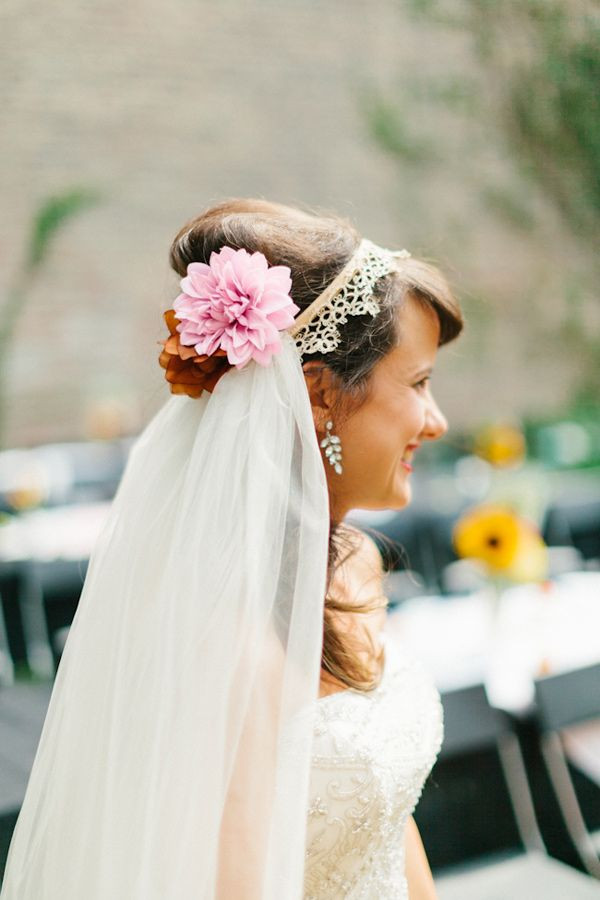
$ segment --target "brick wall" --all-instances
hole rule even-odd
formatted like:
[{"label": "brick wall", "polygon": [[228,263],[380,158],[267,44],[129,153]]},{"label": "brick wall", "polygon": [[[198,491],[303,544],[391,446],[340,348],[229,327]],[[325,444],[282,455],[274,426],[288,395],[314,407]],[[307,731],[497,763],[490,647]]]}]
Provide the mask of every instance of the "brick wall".
[{"label": "brick wall", "polygon": [[[95,404],[120,403],[129,430],[139,428],[169,395],[155,356],[164,331],[160,315],[178,291],[166,259],[170,239],[183,222],[207,205],[229,196],[247,195],[330,208],[352,218],[367,236],[389,246],[404,246],[439,260],[461,293],[489,288],[479,311],[494,322],[482,333],[476,324],[460,343],[441,352],[433,387],[450,421],[459,425],[491,414],[560,403],[576,374],[575,362],[529,353],[529,368],[523,373],[524,352],[544,339],[535,322],[537,313],[523,304],[523,282],[536,283],[542,270],[549,283],[546,302],[560,311],[559,293],[545,258],[546,239],[560,236],[560,223],[549,221],[538,245],[523,245],[518,236],[498,235],[453,170],[422,180],[375,146],[358,101],[363,89],[375,86],[405,103],[402,84],[427,60],[443,68],[445,59],[464,53],[460,40],[440,48],[427,30],[409,21],[393,0],[340,0],[260,2],[186,0],[109,2],[5,0],[1,14],[0,95],[5,124],[0,152],[0,176],[4,201],[0,210],[0,291],[6,292],[15,274],[32,214],[43,197],[76,184],[100,190],[103,202],[69,222],[56,240],[40,279],[33,285],[8,362],[10,399],[6,441],[10,446],[83,435]],[[461,143],[452,121],[430,122],[412,100],[408,120],[434,131],[438,141]],[[516,288],[514,307],[498,304]]]}]

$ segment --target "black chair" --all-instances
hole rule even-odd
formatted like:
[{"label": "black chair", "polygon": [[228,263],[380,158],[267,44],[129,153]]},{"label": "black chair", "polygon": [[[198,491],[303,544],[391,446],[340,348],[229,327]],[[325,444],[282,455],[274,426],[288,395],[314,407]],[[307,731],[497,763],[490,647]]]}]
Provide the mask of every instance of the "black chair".
[{"label": "black chair", "polygon": [[[493,748],[497,750],[520,842],[516,848],[487,854],[480,858],[433,871],[439,900],[530,900],[537,897],[547,900],[585,900],[598,897],[596,882],[587,876],[548,856],[538,827],[520,746],[508,715],[490,706],[484,686],[480,684],[447,692],[442,695],[444,711],[444,740],[439,757],[441,761],[472,753],[485,748]],[[447,827],[457,827],[459,823],[449,823]]]},{"label": "black chair", "polygon": [[566,829],[586,870],[600,880],[600,830],[592,831],[586,822],[571,769],[578,770],[600,787],[600,663],[548,676],[535,680],[535,694],[538,719],[541,730],[541,749]]},{"label": "black chair", "polygon": [[9,561],[1,560],[0,565],[0,604],[4,621],[7,646],[13,673],[17,674],[24,667],[31,668],[29,656],[26,625],[23,621],[23,612],[21,606],[22,599],[28,590],[30,581],[29,560],[13,560]]},{"label": "black chair", "polygon": [[596,496],[584,499],[579,502],[556,501],[547,510],[541,534],[548,545],[569,545],[577,548],[585,559],[600,559],[600,498]]},{"label": "black chair", "polygon": [[10,649],[8,638],[8,631],[6,625],[1,592],[0,595],[0,688],[14,684],[14,665]]},{"label": "black chair", "polygon": [[30,634],[38,635],[46,656],[51,662],[51,677],[55,676],[64,644],[67,629],[71,624],[75,614],[85,579],[88,565],[88,559],[56,559],[47,561],[33,560],[29,562],[29,590],[28,598],[31,606],[38,614],[32,616],[30,611],[30,621],[37,624],[37,630],[30,626]]},{"label": "black chair", "polygon": [[[19,668],[22,664],[37,678],[54,680],[64,644],[64,630],[71,625],[83,586],[88,564],[88,559],[63,559],[45,560],[30,559],[0,566],[0,615],[5,623],[6,667]],[[0,664],[3,660],[2,624],[0,620]],[[7,670],[5,679],[9,684],[13,680]]]},{"label": "black chair", "polygon": [[[380,522],[375,514],[370,518],[367,512],[361,511],[360,517],[355,514],[349,516],[349,521],[353,521],[360,527],[371,527],[385,536],[392,544],[393,550],[375,532],[372,536],[379,548],[387,568],[393,571],[405,571],[413,573],[421,580],[425,592],[438,592],[442,589],[441,572],[446,565],[457,558],[452,545],[452,529],[457,513],[440,513],[427,508],[419,508],[415,506],[399,511],[397,515]],[[418,590],[408,596],[414,596],[422,591]]]},{"label": "black chair", "polygon": [[0,884],[3,877],[8,850],[25,793],[38,746],[53,686],[53,682],[25,682],[16,680],[12,686],[0,688]]}]

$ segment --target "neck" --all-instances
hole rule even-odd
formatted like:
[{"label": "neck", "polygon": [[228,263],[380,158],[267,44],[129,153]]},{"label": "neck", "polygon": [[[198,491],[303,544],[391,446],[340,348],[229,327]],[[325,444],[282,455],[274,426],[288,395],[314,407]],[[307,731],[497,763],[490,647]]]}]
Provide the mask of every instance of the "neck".
[{"label": "neck", "polygon": [[330,505],[330,517],[331,521],[334,526],[340,524],[352,507],[341,498],[337,498],[333,496],[331,490],[329,491]]}]

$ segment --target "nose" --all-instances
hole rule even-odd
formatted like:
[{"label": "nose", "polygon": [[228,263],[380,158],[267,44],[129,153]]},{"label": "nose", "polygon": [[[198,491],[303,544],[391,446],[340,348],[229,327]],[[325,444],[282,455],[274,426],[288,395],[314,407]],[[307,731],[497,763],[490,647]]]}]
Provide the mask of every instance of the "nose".
[{"label": "nose", "polygon": [[431,394],[430,394],[426,412],[425,422],[422,434],[423,439],[432,440],[436,440],[442,437],[448,431],[448,422]]}]

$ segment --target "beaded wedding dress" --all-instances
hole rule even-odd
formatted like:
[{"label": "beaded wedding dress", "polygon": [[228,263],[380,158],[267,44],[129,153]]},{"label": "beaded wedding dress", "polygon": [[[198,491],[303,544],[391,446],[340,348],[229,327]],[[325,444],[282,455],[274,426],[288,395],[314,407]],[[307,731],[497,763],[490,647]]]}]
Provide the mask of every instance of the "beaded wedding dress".
[{"label": "beaded wedding dress", "polygon": [[312,751],[304,891],[305,900],[409,900],[404,868],[404,832],[408,817],[412,814],[441,746],[443,735],[443,713],[439,694],[430,675],[416,659],[410,658],[390,634],[382,632],[379,638],[385,646],[386,657],[383,676],[379,686],[371,692],[344,690],[318,698]]}]

